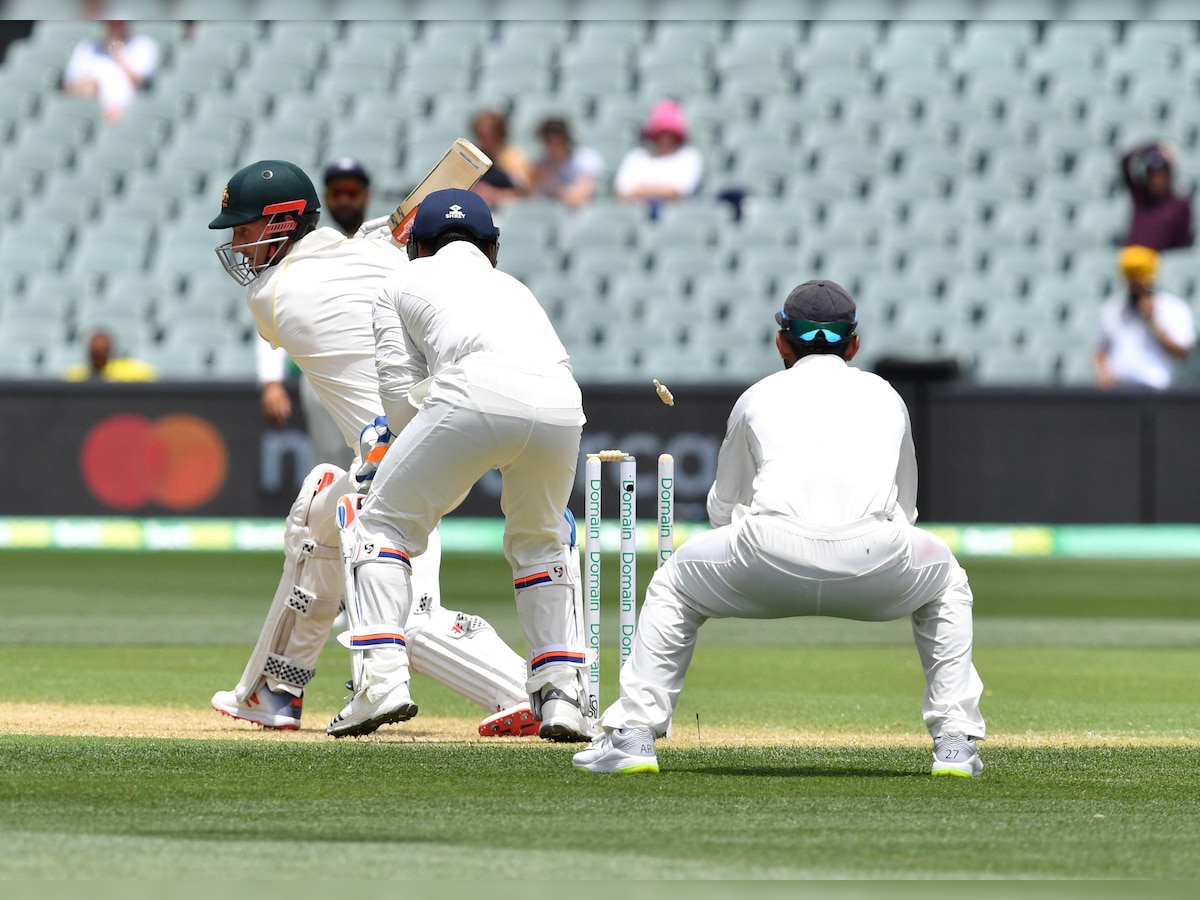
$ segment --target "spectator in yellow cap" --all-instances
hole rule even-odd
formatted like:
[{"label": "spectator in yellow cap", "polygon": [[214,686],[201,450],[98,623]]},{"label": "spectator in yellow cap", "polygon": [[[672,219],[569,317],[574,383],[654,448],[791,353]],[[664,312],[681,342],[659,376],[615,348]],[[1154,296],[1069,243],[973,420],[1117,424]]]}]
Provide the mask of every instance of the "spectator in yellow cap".
[{"label": "spectator in yellow cap", "polygon": [[1102,309],[1098,339],[1094,359],[1097,382],[1101,387],[1135,386],[1165,389],[1173,380],[1175,365],[1189,354],[1196,342],[1194,318],[1185,300],[1156,288],[1158,255],[1154,250],[1141,246],[1129,246],[1121,249],[1117,259],[1118,269],[1127,285],[1127,290],[1108,299]]}]

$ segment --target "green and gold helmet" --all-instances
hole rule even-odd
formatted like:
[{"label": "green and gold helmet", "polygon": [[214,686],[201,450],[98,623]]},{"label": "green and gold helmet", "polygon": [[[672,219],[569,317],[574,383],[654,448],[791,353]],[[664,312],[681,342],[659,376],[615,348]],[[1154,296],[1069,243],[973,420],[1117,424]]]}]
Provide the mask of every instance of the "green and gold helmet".
[{"label": "green and gold helmet", "polygon": [[262,271],[278,259],[280,249],[293,237],[302,216],[320,210],[320,200],[312,181],[300,167],[284,160],[262,160],[238,170],[224,187],[220,212],[209,224],[209,229],[224,229],[249,224],[263,218],[269,219],[258,241],[234,247],[232,241],[219,246],[216,252],[226,270],[239,284],[247,285]]}]

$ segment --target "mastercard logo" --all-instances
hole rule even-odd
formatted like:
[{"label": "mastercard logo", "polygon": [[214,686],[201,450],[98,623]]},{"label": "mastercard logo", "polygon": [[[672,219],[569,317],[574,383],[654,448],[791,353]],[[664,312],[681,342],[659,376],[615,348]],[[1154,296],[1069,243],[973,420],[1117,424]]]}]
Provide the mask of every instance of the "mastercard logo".
[{"label": "mastercard logo", "polygon": [[228,469],[228,452],[220,433],[207,421],[191,414],[171,414],[153,421],[138,414],[120,414],[104,419],[92,428],[85,437],[80,454],[81,475],[89,491],[101,503],[116,510],[131,511],[152,503],[175,511],[193,510],[211,500],[225,482]]}]

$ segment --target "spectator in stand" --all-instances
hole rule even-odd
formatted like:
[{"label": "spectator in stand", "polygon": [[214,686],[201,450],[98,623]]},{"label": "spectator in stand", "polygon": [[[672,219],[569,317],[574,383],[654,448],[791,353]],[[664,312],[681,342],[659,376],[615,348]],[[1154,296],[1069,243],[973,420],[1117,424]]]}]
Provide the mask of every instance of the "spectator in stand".
[{"label": "spectator in stand", "polygon": [[1175,363],[1187,357],[1197,341],[1193,316],[1187,303],[1177,296],[1158,290],[1155,285],[1159,254],[1147,247],[1130,246],[1120,250],[1118,267],[1128,286],[1127,291],[1110,298],[1102,308],[1098,341],[1094,359],[1097,382],[1101,387],[1136,386],[1164,389],[1172,383]]},{"label": "spectator in stand", "polygon": [[159,63],[159,47],[154,39],[145,35],[130,35],[127,21],[108,19],[106,39],[102,40],[83,40],[76,45],[67,63],[63,77],[63,91],[71,95],[98,98],[107,122],[117,122],[138,91],[147,87]]},{"label": "spectator in stand", "polygon": [[481,178],[474,189],[492,207],[504,204],[528,194],[531,182],[531,164],[525,153],[517,146],[508,141],[508,121],[505,115],[490,109],[485,109],[476,114],[471,123],[474,142],[493,162],[491,169]]},{"label": "spectator in stand", "polygon": [[323,173],[325,188],[325,206],[336,228],[348,237],[353,237],[363,223],[371,200],[370,187],[370,176],[365,168],[358,160],[348,157],[341,157],[329,163]]},{"label": "spectator in stand", "polygon": [[1131,226],[1126,239],[1126,245],[1147,247],[1158,252],[1178,248],[1192,247],[1194,238],[1192,220],[1191,198],[1175,192],[1173,178],[1176,154],[1172,144],[1164,142],[1139,146],[1125,153],[1120,160],[1124,182],[1131,196],[1133,206]]},{"label": "spectator in stand", "polygon": [[88,362],[70,366],[63,375],[64,379],[72,382],[95,381],[118,382],[136,382],[155,381],[157,374],[154,367],[142,361],[130,358],[112,358],[113,341],[111,336],[107,331],[99,330],[90,335],[88,341]]},{"label": "spectator in stand", "polygon": [[545,119],[538,127],[536,133],[544,148],[532,172],[532,193],[542,196],[557,198],[570,208],[579,208],[594,197],[598,180],[604,170],[604,161],[599,152],[591,148],[576,146],[569,125],[565,119],[553,117]]},{"label": "spectator in stand", "polygon": [[630,150],[623,159],[615,176],[614,187],[617,196],[623,200],[648,202],[653,217],[662,203],[692,196],[699,186],[703,172],[703,159],[698,149],[687,144],[688,130],[682,110],[676,101],[662,100],[655,105],[642,130],[642,138],[649,143],[649,148],[639,147]]}]

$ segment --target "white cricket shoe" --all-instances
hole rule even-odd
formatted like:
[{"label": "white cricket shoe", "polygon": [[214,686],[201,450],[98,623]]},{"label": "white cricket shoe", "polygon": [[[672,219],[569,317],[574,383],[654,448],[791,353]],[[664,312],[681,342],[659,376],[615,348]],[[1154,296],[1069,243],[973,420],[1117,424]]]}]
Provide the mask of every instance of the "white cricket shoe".
[{"label": "white cricket shoe", "polygon": [[211,705],[216,711],[233,718],[255,723],[269,729],[299,730],[304,696],[297,697],[286,691],[270,691],[263,682],[256,689],[245,701],[239,701],[234,691],[218,691],[212,696]]},{"label": "white cricket shoe", "polygon": [[649,727],[629,727],[605,731],[594,738],[586,749],[575,754],[573,758],[573,766],[595,773],[608,774],[658,773],[659,769],[654,747],[654,735]]},{"label": "white cricket shoe", "polygon": [[478,725],[478,733],[483,737],[532,736],[538,733],[541,723],[534,715],[529,703],[522,704],[502,710],[487,717]]},{"label": "white cricket shoe", "polygon": [[978,753],[976,740],[958,733],[947,733],[934,738],[933,762],[931,772],[932,776],[975,777],[981,774],[983,765]]},{"label": "white cricket shoe", "polygon": [[545,740],[556,742],[587,742],[593,737],[594,732],[582,710],[579,701],[560,689],[547,686],[540,691],[533,704],[533,714],[541,723],[538,729],[538,736]]},{"label": "white cricket shoe", "polygon": [[364,736],[372,733],[383,725],[406,721],[418,715],[418,707],[410,697],[408,681],[389,687],[385,685],[368,686],[354,694],[339,714],[332,719],[325,732],[335,738]]}]

